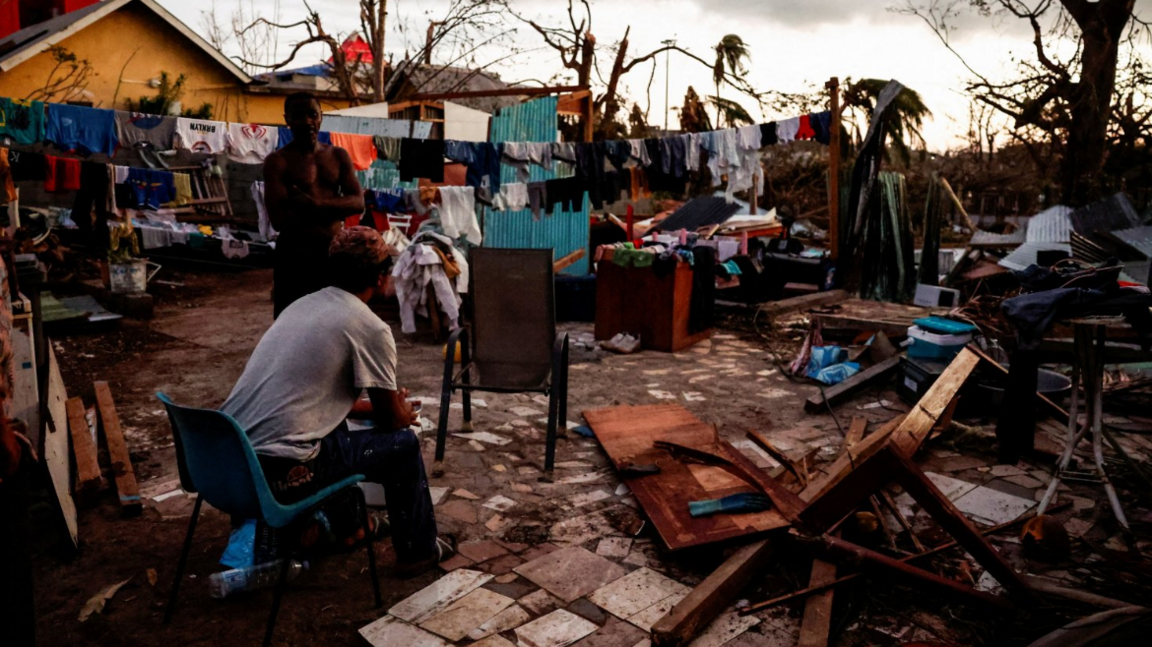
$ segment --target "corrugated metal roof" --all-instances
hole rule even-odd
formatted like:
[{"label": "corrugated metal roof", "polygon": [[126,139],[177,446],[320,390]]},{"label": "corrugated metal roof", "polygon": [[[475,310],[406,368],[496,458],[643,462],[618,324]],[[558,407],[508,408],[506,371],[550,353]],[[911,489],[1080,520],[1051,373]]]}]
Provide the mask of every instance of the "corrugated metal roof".
[{"label": "corrugated metal roof", "polygon": [[655,226],[656,231],[678,231],[682,229],[694,231],[702,227],[721,224],[725,222],[735,214],[740,209],[740,205],[727,202],[726,198],[710,197],[697,197],[687,202]]},{"label": "corrugated metal roof", "polygon": [[1071,245],[1066,243],[1026,242],[1000,261],[998,265],[1014,270],[1022,270],[1031,265],[1036,264],[1038,252],[1045,250],[1060,250],[1071,254]]},{"label": "corrugated metal roof", "polygon": [[1117,193],[1110,197],[1082,207],[1074,211],[1070,216],[1073,229],[1082,235],[1087,237],[1099,231],[1110,231],[1138,226],[1140,222],[1137,212],[1125,194]]},{"label": "corrugated metal roof", "polygon": [[1070,208],[1062,205],[1057,205],[1043,211],[1030,218],[1027,223],[1026,242],[1070,243],[1071,220],[1070,215],[1074,211]]},{"label": "corrugated metal roof", "polygon": [[1013,232],[1008,234],[1000,234],[981,230],[977,230],[972,236],[969,242],[970,246],[997,247],[1006,247],[1017,246],[1024,243],[1026,239],[1026,228],[1020,228]]},{"label": "corrugated metal roof", "polygon": [[[552,213],[536,220],[530,210],[514,211],[495,211],[485,207],[483,224],[484,246],[500,248],[552,248],[557,259],[579,249],[587,250],[589,243],[589,216],[587,195],[580,210],[565,212],[559,204]],[[552,142],[557,140],[557,98],[553,95],[502,109],[492,119],[491,142]],[[550,172],[532,163],[529,167],[529,182],[535,182],[564,177],[555,170]],[[583,259],[565,269],[562,274],[581,276],[589,274],[590,263],[587,255]],[[501,183],[517,182],[515,169],[503,164],[501,172]],[[554,164],[554,170],[564,165]]]},{"label": "corrugated metal roof", "polygon": [[1146,257],[1152,258],[1152,225],[1145,225],[1147,226],[1134,227],[1126,229],[1122,229],[1111,232],[1111,236],[1117,239],[1126,245],[1141,253]]}]

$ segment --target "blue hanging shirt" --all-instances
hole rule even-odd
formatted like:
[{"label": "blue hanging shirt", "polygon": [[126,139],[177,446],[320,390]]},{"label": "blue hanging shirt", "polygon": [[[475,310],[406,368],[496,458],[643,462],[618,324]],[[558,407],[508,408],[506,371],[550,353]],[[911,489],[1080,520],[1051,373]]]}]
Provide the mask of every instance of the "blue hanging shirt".
[{"label": "blue hanging shirt", "polygon": [[114,111],[66,104],[49,104],[46,133],[46,139],[64,151],[76,151],[83,154],[102,153],[110,157],[115,153],[118,143]]}]

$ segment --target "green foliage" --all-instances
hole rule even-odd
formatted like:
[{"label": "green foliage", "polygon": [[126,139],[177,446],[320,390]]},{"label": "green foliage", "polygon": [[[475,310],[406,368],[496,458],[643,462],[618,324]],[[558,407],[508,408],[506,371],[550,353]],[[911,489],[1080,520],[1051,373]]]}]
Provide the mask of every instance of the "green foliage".
[{"label": "green foliage", "polygon": [[[890,108],[894,116],[887,121],[887,132],[890,148],[889,155],[896,157],[906,165],[911,161],[911,146],[925,147],[921,130],[924,119],[932,114],[917,92],[906,87],[896,98]],[[866,130],[880,92],[889,81],[881,79],[862,79],[856,82],[847,78],[844,90],[844,110],[857,116],[856,131],[856,141],[861,140]]]},{"label": "green foliage", "polygon": [[713,130],[712,123],[703,103],[693,87],[689,86],[686,93],[680,113],[680,126],[682,132],[704,132]]},{"label": "green foliage", "polygon": [[729,128],[745,125],[750,125],[754,123],[753,117],[737,102],[717,96],[711,96],[707,98],[716,110],[718,115],[717,126],[723,124]]},{"label": "green foliage", "polygon": [[[129,100],[129,107],[131,111],[149,114],[164,115],[171,114],[173,106],[179,102],[184,92],[184,85],[187,80],[186,74],[180,74],[173,81],[167,72],[161,72],[159,82],[155,96],[150,97],[146,96],[141,97],[135,102]],[[202,119],[211,119],[213,115],[213,109],[210,103],[205,102],[196,108],[183,109],[179,116]]]}]

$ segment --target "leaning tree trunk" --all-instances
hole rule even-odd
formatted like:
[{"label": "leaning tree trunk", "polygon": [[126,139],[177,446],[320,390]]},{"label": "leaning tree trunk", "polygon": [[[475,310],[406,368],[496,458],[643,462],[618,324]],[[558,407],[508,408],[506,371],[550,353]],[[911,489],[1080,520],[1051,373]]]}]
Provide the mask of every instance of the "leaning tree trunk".
[{"label": "leaning tree trunk", "polygon": [[1107,155],[1106,143],[1116,76],[1119,44],[1132,13],[1135,0],[1100,0],[1094,3],[1083,0],[1062,0],[1081,30],[1081,67],[1078,82],[1069,96],[1071,120],[1060,173],[1064,202],[1071,205],[1082,205],[1098,197],[1102,189],[1103,170]]}]

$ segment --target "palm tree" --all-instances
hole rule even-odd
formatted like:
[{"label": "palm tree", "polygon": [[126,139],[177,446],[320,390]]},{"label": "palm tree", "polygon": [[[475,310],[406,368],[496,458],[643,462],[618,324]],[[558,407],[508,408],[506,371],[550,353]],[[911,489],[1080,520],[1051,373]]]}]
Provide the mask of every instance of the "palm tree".
[{"label": "palm tree", "polygon": [[[906,165],[910,162],[910,146],[925,147],[921,130],[924,118],[932,116],[931,112],[924,103],[919,93],[906,87],[895,99],[889,109],[894,112],[893,117],[887,120],[887,135],[891,146],[890,150]],[[877,97],[888,81],[880,79],[862,79],[855,83],[848,79],[845,84],[844,97],[844,111],[851,113],[855,131],[854,141],[859,145],[867,129],[867,125],[876,104]]]},{"label": "palm tree", "polygon": [[729,128],[744,125],[750,125],[754,123],[754,120],[748,112],[737,102],[717,96],[712,96],[707,98],[717,111],[717,127],[724,125]]},{"label": "palm tree", "polygon": [[[713,69],[713,80],[716,86],[716,92],[715,99],[720,100],[720,88],[726,73],[738,76],[745,74],[747,70],[744,61],[750,61],[751,55],[749,48],[740,36],[735,34],[728,34],[723,37],[715,47],[716,57]],[[717,107],[717,125],[721,122],[720,104],[716,101],[712,101]]]}]

